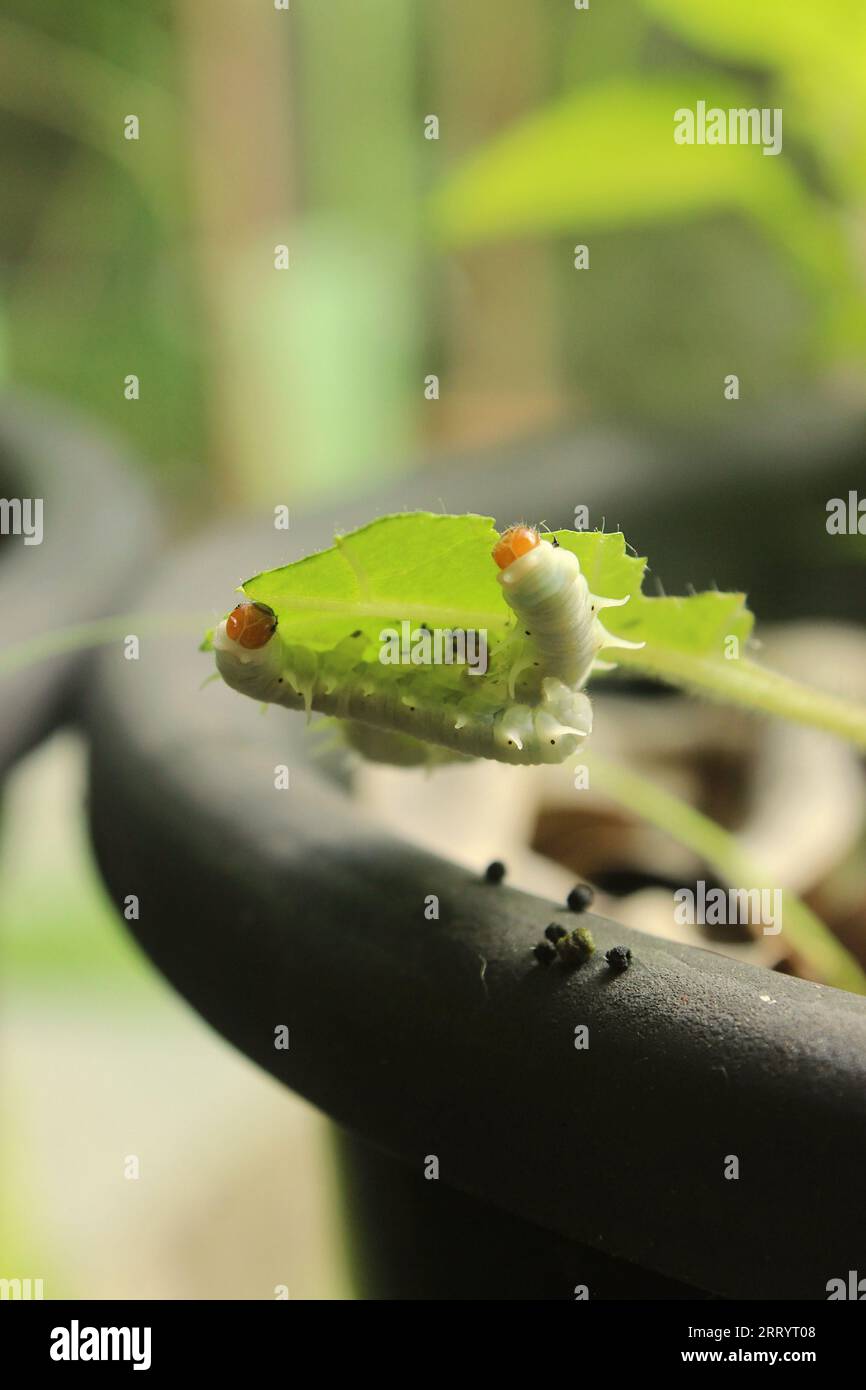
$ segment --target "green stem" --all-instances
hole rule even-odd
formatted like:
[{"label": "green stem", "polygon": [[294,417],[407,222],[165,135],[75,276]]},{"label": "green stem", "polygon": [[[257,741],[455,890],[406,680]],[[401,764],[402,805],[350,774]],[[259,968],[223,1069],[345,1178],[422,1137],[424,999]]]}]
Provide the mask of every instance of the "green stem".
[{"label": "green stem", "polygon": [[851,741],[866,751],[866,707],[801,684],[745,658],[727,661],[714,657],[700,657],[681,651],[648,644],[638,651],[616,650],[615,655],[617,664],[654,677],[706,698],[772,714],[829,731]]},{"label": "green stem", "polygon": [[7,676],[36,663],[66,653],[109,644],[122,639],[129,634],[140,636],[147,633],[161,635],[189,632],[200,632],[206,621],[201,614],[147,615],[139,614],[115,615],[43,633],[9,646],[0,652],[0,677]]},{"label": "green stem", "polygon": [[[620,766],[591,755],[587,760],[593,787],[663,831],[698,855],[730,886],[769,889],[773,888],[733,835],[684,801],[662,789],[651,781]],[[805,903],[789,890],[782,888],[784,928],[787,940],[830,985],[859,994],[866,994],[866,974],[855,959]]]}]

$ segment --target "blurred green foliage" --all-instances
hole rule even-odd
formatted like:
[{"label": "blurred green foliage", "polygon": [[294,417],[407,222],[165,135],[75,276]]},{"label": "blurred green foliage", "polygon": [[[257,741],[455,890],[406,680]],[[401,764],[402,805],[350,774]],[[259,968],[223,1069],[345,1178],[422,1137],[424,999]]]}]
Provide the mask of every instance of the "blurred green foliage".
[{"label": "blurred green foliage", "polygon": [[[8,368],[14,380],[71,402],[131,438],[166,482],[183,485],[202,440],[202,383],[193,343],[203,330],[179,231],[187,215],[177,135],[177,108],[171,92],[172,58],[171,3],[121,8],[102,0],[83,0],[74,6],[52,3],[35,8],[24,0],[7,0],[0,26],[0,179],[13,192],[3,224],[3,294],[7,320]],[[138,373],[147,386],[134,410],[124,398],[121,381],[127,373]],[[138,114],[147,138],[135,143],[122,139],[122,120],[130,112]]]},{"label": "blurred green foliage", "polygon": [[[0,24],[0,175],[7,190],[3,229],[3,293],[10,374],[16,382],[57,396],[114,425],[138,446],[164,478],[182,486],[202,442],[201,370],[193,346],[200,327],[187,252],[178,233],[187,217],[172,81],[174,57],[169,0],[116,6],[108,0],[86,0],[73,6],[50,2],[35,8],[25,0],[7,0]],[[134,407],[123,398],[122,380],[129,371],[139,374],[147,387]],[[148,138],[135,143],[122,139],[123,117],[137,112]]]},{"label": "blurred green foliage", "polygon": [[[861,382],[866,351],[866,308],[860,246],[866,165],[865,11],[855,0],[756,6],[749,0],[627,0],[577,13],[569,4],[528,10],[522,0],[438,0],[419,8],[398,0],[334,0],[326,7],[298,0],[289,13],[220,0],[202,9],[192,0],[7,1],[0,24],[0,176],[8,193],[1,237],[0,371],[14,382],[56,395],[124,432],[176,501],[194,513],[226,503],[334,495],[402,469],[425,440],[463,442],[448,414],[463,391],[484,397],[483,438],[505,429],[514,397],[552,399],[559,419],[590,414],[648,422],[706,421],[725,409],[718,381],[736,371],[750,401],[803,391],[845,367]],[[672,141],[672,111],[699,98],[721,105],[782,105],[786,140],[781,157],[765,159],[757,148],[677,147]],[[277,279],[269,261],[277,240],[292,244],[292,271]],[[592,274],[574,273],[573,245],[591,238]],[[442,406],[431,410],[422,395],[425,374],[441,376]],[[131,110],[141,117],[142,139],[124,141],[122,121]],[[132,371],[142,379],[141,400],[124,400],[122,379]],[[441,117],[440,141],[422,138],[428,112]]]},{"label": "blurred green foliage", "polygon": [[[594,11],[586,12],[581,61],[570,65],[582,80],[512,124],[461,162],[433,194],[432,212],[442,243],[453,252],[508,240],[548,237],[555,240],[563,356],[571,365],[571,385],[618,413],[675,421],[712,414],[711,393],[726,372],[735,371],[751,397],[767,397],[820,376],[830,365],[855,361],[861,380],[866,352],[866,294],[860,245],[866,145],[866,11],[854,0],[835,0],[828,8],[797,0],[781,9],[739,0],[721,5],[691,0],[644,0],[631,6],[617,46],[606,19],[597,32]],[[721,108],[783,106],[785,152],[768,159],[757,146],[678,146],[673,139],[673,112],[701,100]],[[573,276],[570,246],[592,239],[592,275]],[[591,62],[602,34],[614,63]]]}]

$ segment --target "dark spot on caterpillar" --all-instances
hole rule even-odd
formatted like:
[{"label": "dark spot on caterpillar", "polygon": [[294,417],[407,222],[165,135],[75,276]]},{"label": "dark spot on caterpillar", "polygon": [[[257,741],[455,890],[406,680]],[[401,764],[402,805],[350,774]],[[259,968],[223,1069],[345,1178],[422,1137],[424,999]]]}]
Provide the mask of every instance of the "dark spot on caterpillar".
[{"label": "dark spot on caterpillar", "polygon": [[362,635],[362,631],[359,629],[354,631],[351,636],[354,640]]},{"label": "dark spot on caterpillar", "polygon": [[594,897],[593,889],[588,885],[579,883],[569,893],[566,900],[568,908],[575,912],[583,912],[592,904]]},{"label": "dark spot on caterpillar", "polygon": [[569,935],[559,939],[556,944],[556,950],[562,964],[570,969],[579,968],[587,962],[596,949],[592,935],[587,928],[578,927]]},{"label": "dark spot on caterpillar", "polygon": [[547,966],[556,958],[556,951],[549,943],[541,941],[533,949],[533,954],[539,964]]},{"label": "dark spot on caterpillar", "polygon": [[623,946],[616,946],[606,951],[605,958],[611,970],[618,972],[626,970],[630,965],[632,958],[632,953],[630,949]]},{"label": "dark spot on caterpillar", "polygon": [[524,630],[526,636],[529,637],[531,636],[531,632],[528,630]]},{"label": "dark spot on caterpillar", "polygon": [[551,746],[555,746],[556,742],[556,738],[551,738],[550,741]]},{"label": "dark spot on caterpillar", "polygon": [[555,944],[559,940],[567,935],[566,929],[555,923],[551,923],[545,929],[544,934],[548,941]]},{"label": "dark spot on caterpillar", "polygon": [[278,678],[278,683],[280,684],[284,683],[284,679],[282,678]]},{"label": "dark spot on caterpillar", "polygon": [[552,546],[555,548],[559,548],[559,544],[558,539],[554,536],[552,539]]},{"label": "dark spot on caterpillar", "polygon": [[497,884],[503,880],[506,874],[506,866],[500,861],[493,861],[487,865],[485,872],[485,878],[488,883]]}]

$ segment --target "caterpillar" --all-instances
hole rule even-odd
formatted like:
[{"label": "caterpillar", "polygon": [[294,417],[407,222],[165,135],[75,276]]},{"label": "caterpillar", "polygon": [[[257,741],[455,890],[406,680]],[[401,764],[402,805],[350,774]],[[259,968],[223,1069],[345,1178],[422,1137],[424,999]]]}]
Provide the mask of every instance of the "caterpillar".
[{"label": "caterpillar", "polygon": [[604,666],[597,658],[602,647],[639,645],[606,633],[597,615],[601,609],[628,601],[592,596],[576,556],[563,547],[544,542],[536,530],[522,525],[505,530],[492,551],[505,601],[518,618],[518,626],[494,653],[494,667],[482,680],[445,678],[440,667],[404,673],[382,665],[371,649],[373,639],[360,628],[326,653],[294,645],[279,634],[276,614],[264,603],[241,602],[215,630],[212,640],[218,671],[230,687],[257,700],[329,715],[349,722],[351,745],[372,757],[407,764],[424,760],[430,744],[455,756],[482,757],[513,764],[560,763],[576,751],[592,730],[592,707],[583,687],[593,667]]},{"label": "caterpillar", "polygon": [[642,644],[615,636],[604,629],[598,615],[603,608],[623,606],[629,600],[604,598],[591,594],[576,554],[556,544],[544,544],[537,530],[521,524],[507,530],[494,548],[493,557],[500,571],[498,578],[506,602],[524,625],[525,636],[539,656],[545,672],[572,688],[583,688],[593,669],[612,669],[613,663],[601,662],[597,653],[604,647],[639,648]]}]

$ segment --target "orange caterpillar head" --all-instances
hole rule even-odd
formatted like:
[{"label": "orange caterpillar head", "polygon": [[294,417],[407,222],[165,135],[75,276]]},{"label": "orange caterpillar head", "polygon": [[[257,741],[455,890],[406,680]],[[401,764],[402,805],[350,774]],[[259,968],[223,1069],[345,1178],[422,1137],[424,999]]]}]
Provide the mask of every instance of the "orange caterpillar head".
[{"label": "orange caterpillar head", "polygon": [[503,532],[492,552],[493,557],[498,567],[503,570],[510,566],[513,562],[537,547],[540,543],[540,538],[538,533],[535,529],[525,525],[516,525]]},{"label": "orange caterpillar head", "polygon": [[277,624],[276,614],[269,606],[258,602],[243,602],[235,607],[226,620],[226,635],[245,649],[258,649],[264,647],[276,630]]}]

